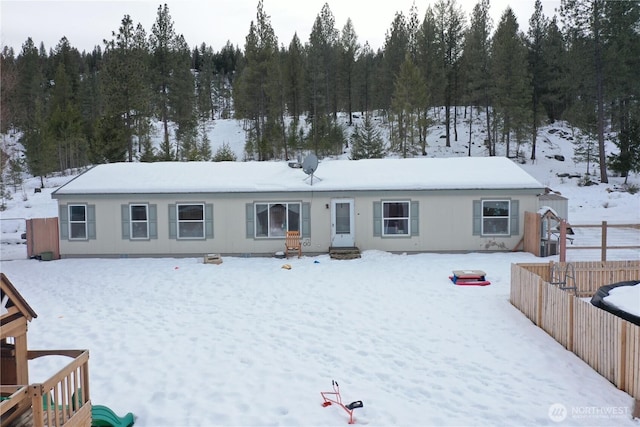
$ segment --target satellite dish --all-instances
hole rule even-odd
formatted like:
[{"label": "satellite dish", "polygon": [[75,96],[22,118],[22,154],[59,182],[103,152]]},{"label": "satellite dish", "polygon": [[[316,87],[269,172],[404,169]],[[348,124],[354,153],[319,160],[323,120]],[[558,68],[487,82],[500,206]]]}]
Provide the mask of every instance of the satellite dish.
[{"label": "satellite dish", "polygon": [[313,175],[313,174],[317,169],[318,164],[318,160],[316,156],[313,154],[309,154],[304,160],[302,164],[302,168],[304,172],[308,175]]}]

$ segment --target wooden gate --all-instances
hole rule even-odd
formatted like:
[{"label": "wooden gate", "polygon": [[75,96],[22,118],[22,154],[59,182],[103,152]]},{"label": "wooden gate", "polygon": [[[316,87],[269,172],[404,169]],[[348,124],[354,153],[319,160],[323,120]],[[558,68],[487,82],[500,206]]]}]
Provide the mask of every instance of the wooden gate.
[{"label": "wooden gate", "polygon": [[[58,217],[52,217],[50,218],[36,218],[26,220],[26,230],[27,254],[28,258],[40,256],[44,259],[60,259]],[[47,258],[50,254],[51,258]]]}]

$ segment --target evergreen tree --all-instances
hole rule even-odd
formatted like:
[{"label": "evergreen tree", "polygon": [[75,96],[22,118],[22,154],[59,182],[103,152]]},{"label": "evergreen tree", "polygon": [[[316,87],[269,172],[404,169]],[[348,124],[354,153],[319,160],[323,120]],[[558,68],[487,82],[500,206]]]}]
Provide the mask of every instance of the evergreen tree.
[{"label": "evergreen tree", "polygon": [[371,119],[369,114],[365,114],[365,117],[363,126],[357,126],[351,138],[351,148],[350,159],[355,160],[373,158],[383,158],[386,154],[383,140],[379,131]]},{"label": "evergreen tree", "polygon": [[500,120],[502,138],[506,139],[506,157],[511,156],[510,143],[512,132],[517,137],[517,141],[521,142],[531,122],[530,116],[531,102],[531,80],[527,68],[527,53],[522,34],[519,32],[516,18],[511,8],[507,8],[502,16],[493,38],[492,51],[493,66],[492,72],[495,83],[494,94],[494,107],[496,115]]},{"label": "evergreen tree", "polygon": [[596,113],[595,118],[595,125],[598,142],[599,154],[600,180],[604,183],[608,182],[605,146],[605,70],[603,54],[604,49],[603,28],[605,16],[605,0],[561,0],[560,13],[563,19],[564,27],[572,44],[572,49],[582,48],[586,58],[592,58],[589,65],[590,72],[584,73],[584,69],[576,71],[576,75],[584,77],[587,91],[592,91]]},{"label": "evergreen tree", "polygon": [[615,142],[620,152],[610,155],[608,160],[610,168],[625,177],[624,183],[627,184],[628,178],[630,172],[640,173],[640,111],[635,111],[626,128],[620,132]]},{"label": "evergreen tree", "polygon": [[[442,98],[445,111],[446,147],[451,147],[450,129],[451,125],[451,108],[457,105],[460,62],[463,50],[464,20],[464,15],[460,7],[455,0],[438,0],[435,6],[435,19],[438,57],[443,77]],[[455,121],[457,116],[454,109],[454,126],[455,138],[457,141],[457,129]]]},{"label": "evergreen tree", "polygon": [[297,124],[302,113],[305,87],[305,70],[304,66],[305,56],[304,49],[296,33],[295,32],[285,55],[284,79],[285,83],[287,109],[297,126]]},{"label": "evergreen tree", "polygon": [[236,108],[236,114],[241,118],[248,119],[251,124],[245,149],[250,154],[257,152],[259,160],[268,160],[274,156],[273,147],[269,139],[272,135],[268,128],[274,126],[277,119],[277,108],[272,107],[275,100],[269,98],[269,90],[270,79],[274,72],[279,75],[276,62],[278,53],[277,40],[270,22],[270,17],[263,11],[263,2],[259,1],[257,11],[256,21],[251,22],[245,45],[245,65],[239,77],[235,80],[234,89],[234,97]]},{"label": "evergreen tree", "polygon": [[13,49],[5,46],[0,54],[0,104],[3,106],[0,109],[0,133],[8,133],[9,129],[16,125],[16,94],[18,82],[18,76],[16,60]]},{"label": "evergreen tree", "polygon": [[[149,114],[148,107],[151,97],[150,86],[148,82],[148,66],[147,62],[148,48],[146,40],[146,35],[140,24],[135,27],[129,15],[125,15],[122,20],[118,32],[112,32],[112,39],[105,42],[105,51],[103,69],[101,73],[101,80],[105,102],[105,109],[104,114],[113,118],[102,124],[103,128],[108,121],[110,127],[121,124],[123,129],[116,133],[122,137],[121,141],[127,153],[127,160],[131,162],[135,155],[134,140],[138,127],[138,122],[148,120]],[[137,134],[138,139],[142,136]]]},{"label": "evergreen tree", "polygon": [[[491,41],[490,36],[493,24],[489,12],[489,0],[480,0],[473,9],[470,26],[465,36],[463,61],[465,65],[467,99],[471,104],[483,108],[485,112],[486,126],[485,134],[486,138],[485,143],[491,156],[495,155],[495,143],[491,137],[491,119],[492,89],[493,81],[491,71]],[[469,144],[469,156],[471,146]]]},{"label": "evergreen tree", "polygon": [[[395,83],[394,93],[392,103],[392,112],[395,118],[395,122],[396,126],[392,129],[392,148],[399,153],[403,157],[413,156],[417,153],[420,133],[420,126],[419,121],[421,116],[420,112],[426,103],[425,98],[425,84],[421,74],[413,62],[409,54],[407,54]],[[425,154],[424,146],[423,148],[423,154]]]},{"label": "evergreen tree", "polygon": [[390,28],[387,32],[385,37],[384,52],[381,67],[378,73],[378,105],[385,110],[390,110],[394,88],[394,83],[407,54],[408,48],[409,38],[406,19],[402,12],[396,12],[396,14]]},{"label": "evergreen tree", "polygon": [[316,18],[310,34],[307,52],[308,66],[307,71],[309,94],[309,118],[311,126],[310,134],[311,146],[317,154],[324,152],[334,152],[333,148],[339,143],[330,137],[333,122],[337,116],[337,95],[335,83],[336,57],[336,47],[339,34],[335,28],[334,19],[327,3]]},{"label": "evergreen tree", "polygon": [[16,60],[17,76],[15,99],[13,106],[15,109],[15,122],[16,128],[26,131],[35,131],[36,123],[36,111],[43,117],[45,106],[45,91],[49,87],[44,75],[43,62],[38,50],[29,37],[26,42],[22,45],[22,49]]},{"label": "evergreen tree", "polygon": [[190,50],[183,36],[182,34],[176,37],[173,63],[174,67],[169,80],[171,90],[168,92],[169,118],[176,124],[176,157],[181,160],[193,160],[196,155],[192,154],[197,152],[197,124],[195,82],[193,73],[190,68]]},{"label": "evergreen tree", "polygon": [[342,96],[343,101],[342,105],[347,111],[349,118],[349,125],[353,126],[353,106],[355,61],[360,49],[360,46],[350,17],[343,28],[339,42],[340,50],[340,61]]},{"label": "evergreen tree", "polygon": [[205,122],[210,119],[213,120],[215,111],[214,102],[213,80],[214,76],[214,54],[212,48],[203,42],[199,50],[199,65],[201,67],[197,70],[195,79],[196,83],[196,94],[197,114],[200,121]]},{"label": "evergreen tree", "polygon": [[531,160],[536,160],[536,148],[538,128],[540,124],[542,115],[541,106],[543,95],[546,91],[545,84],[548,79],[547,67],[545,61],[543,49],[547,31],[548,23],[542,12],[542,5],[541,0],[536,0],[534,8],[534,12],[529,21],[529,27],[527,40],[529,69],[531,74],[532,96],[532,135]]},{"label": "evergreen tree", "polygon": [[433,121],[429,115],[429,108],[433,108],[437,110],[442,104],[440,96],[442,92],[440,89],[444,84],[444,74],[438,58],[438,42],[436,21],[433,9],[429,6],[426,11],[425,16],[419,28],[417,35],[417,53],[416,66],[420,69],[425,85],[425,104],[422,109],[420,121],[420,142],[422,150],[422,154],[426,155],[426,139],[429,127]]},{"label": "evergreen tree", "polygon": [[546,76],[544,80],[544,85],[545,89],[541,94],[540,101],[543,105],[548,118],[552,123],[561,118],[569,103],[569,82],[570,74],[567,62],[567,51],[563,36],[558,26],[557,19],[555,15],[548,24],[547,31],[543,43],[543,62],[545,66]]},{"label": "evergreen tree", "polygon": [[213,157],[213,162],[230,161],[236,161],[237,157],[230,147],[228,143],[224,142],[218,149]]},{"label": "evergreen tree", "polygon": [[170,107],[169,94],[171,90],[172,78],[175,66],[176,35],[173,22],[167,4],[158,7],[156,19],[152,27],[149,39],[149,44],[152,57],[151,60],[151,67],[152,73],[151,78],[153,83],[154,95],[153,103],[160,120],[163,124],[163,139],[160,146],[162,160],[173,160],[176,154],[172,147],[170,140],[169,126],[170,114]]},{"label": "evergreen tree", "polygon": [[88,142],[82,128],[82,118],[72,91],[72,82],[69,81],[64,62],[60,61],[56,72],[52,92],[50,110],[47,119],[47,134],[55,145],[57,154],[58,170],[63,170],[85,166],[88,162]]},{"label": "evergreen tree", "polygon": [[31,175],[40,177],[41,188],[44,188],[44,177],[57,169],[56,158],[56,148],[52,139],[49,135],[44,114],[44,107],[38,99],[33,106],[33,116],[28,126],[23,129],[23,135],[21,142],[25,148],[26,162]]},{"label": "evergreen tree", "polygon": [[375,56],[367,41],[365,42],[356,61],[355,68],[356,82],[354,90],[357,108],[363,114],[366,112],[373,110],[373,93],[375,86]]},{"label": "evergreen tree", "polygon": [[[617,145],[620,149],[619,158],[633,170],[633,163],[634,153],[626,151],[634,147],[634,135],[636,135],[640,111],[640,36],[640,2],[636,1],[627,2],[605,2],[603,33],[605,45],[603,54],[604,58],[606,94],[606,103],[611,109],[611,127],[619,132]],[[613,166],[620,172],[620,165],[614,162]],[[623,176],[627,176],[627,171],[623,171]]]}]

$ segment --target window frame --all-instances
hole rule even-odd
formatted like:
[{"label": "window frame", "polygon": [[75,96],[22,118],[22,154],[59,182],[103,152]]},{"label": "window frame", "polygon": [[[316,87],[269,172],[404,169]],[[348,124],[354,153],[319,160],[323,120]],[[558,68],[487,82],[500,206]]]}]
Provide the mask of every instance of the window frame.
[{"label": "window frame", "polygon": [[[411,237],[412,234],[411,229],[411,224],[412,220],[411,215],[411,210],[412,204],[411,200],[381,200],[381,228],[382,226],[381,235],[383,237]],[[389,204],[405,204],[407,216],[385,216],[385,206]],[[402,233],[388,233],[389,227],[386,221],[405,221],[406,225],[406,229],[404,229]]]},{"label": "window frame", "polygon": [[[176,211],[176,240],[206,240],[206,235],[207,231],[206,226],[206,207],[205,203],[199,202],[190,202],[184,203],[176,203],[175,207]],[[197,206],[201,208],[202,218],[200,219],[180,219],[180,208],[187,206]],[[196,224],[200,223],[202,227],[202,232],[201,236],[182,236],[181,229],[181,225],[186,224]]]},{"label": "window frame", "polygon": [[[130,240],[150,240],[150,209],[148,203],[130,203],[129,206],[129,236]],[[143,237],[138,237],[134,236],[134,224],[140,224],[145,223],[145,227],[146,235]],[[146,219],[141,220],[134,219],[133,210],[134,207],[141,207],[141,206],[145,208],[145,215]]]},{"label": "window frame", "polygon": [[[253,212],[254,218],[253,237],[257,239],[285,239],[287,231],[300,231],[302,235],[303,207],[303,203],[300,201],[262,201],[253,203]],[[272,208],[281,205],[285,207],[284,218],[285,218],[284,223],[286,227],[282,228],[282,234],[273,234],[272,219]],[[266,228],[267,233],[258,235],[258,231],[260,227],[260,216],[261,212],[258,211],[258,206],[262,206],[266,206],[267,221]],[[297,228],[290,229],[291,222],[290,218],[292,213],[297,215]],[[293,211],[288,207],[291,205],[297,205],[297,211]]]},{"label": "window frame", "polygon": [[[483,199],[479,202],[481,202],[480,207],[481,230],[480,231],[482,236],[487,236],[506,237],[511,236],[511,230],[512,226],[511,222],[512,206],[512,201],[509,199]],[[493,233],[485,231],[485,222],[491,219],[506,219],[507,223],[506,230],[504,233],[493,232]],[[485,215],[485,203],[487,202],[494,203],[498,202],[503,203],[507,203],[507,211],[506,215]]]},{"label": "window frame", "polygon": [[[68,230],[68,240],[80,241],[84,241],[89,240],[88,215],[88,206],[85,204],[68,204],[67,206],[68,218],[67,222]],[[80,221],[73,219],[72,208],[82,207],[84,211],[84,219]],[[84,224],[84,237],[74,237],[73,226],[78,224]]]}]

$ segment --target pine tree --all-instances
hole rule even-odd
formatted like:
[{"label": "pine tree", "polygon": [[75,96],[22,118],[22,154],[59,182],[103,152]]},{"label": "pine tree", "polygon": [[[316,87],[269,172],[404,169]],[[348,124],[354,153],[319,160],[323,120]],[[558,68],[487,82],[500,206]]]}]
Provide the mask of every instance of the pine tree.
[{"label": "pine tree", "polygon": [[[639,77],[640,63],[640,2],[636,1],[631,2],[605,2],[604,7],[604,13],[603,36],[605,43],[603,55],[604,56],[606,100],[611,109],[611,127],[619,132],[617,144],[620,150],[619,158],[624,166],[620,167],[618,162],[612,163],[616,171],[621,172],[626,179],[628,172],[633,170],[634,166],[634,141],[637,137],[638,125],[640,110],[640,81]],[[626,167],[630,168],[626,171],[620,171]]]},{"label": "pine tree", "polygon": [[341,142],[332,140],[331,135],[332,123],[337,117],[337,94],[335,82],[336,58],[336,49],[338,38],[338,33],[335,27],[333,15],[326,2],[320,13],[316,18],[310,34],[307,50],[307,71],[309,94],[309,118],[311,126],[309,136],[311,148],[318,154],[322,152],[333,152],[335,147]]},{"label": "pine tree", "polygon": [[146,60],[147,50],[146,35],[140,24],[135,28],[130,15],[125,15],[122,20],[118,32],[112,32],[112,39],[105,42],[105,53],[103,70],[101,74],[101,79],[105,101],[105,116],[122,117],[122,120],[111,119],[111,125],[122,124],[123,143],[126,148],[128,161],[133,161],[135,153],[134,144],[134,136],[136,132],[137,122],[148,119],[149,114],[148,107],[151,95],[148,83],[148,69]]},{"label": "pine tree", "polygon": [[169,126],[170,114],[170,107],[169,94],[171,90],[172,77],[174,70],[176,34],[174,29],[174,25],[167,4],[158,7],[156,20],[152,26],[149,42],[150,49],[152,56],[151,68],[152,72],[152,79],[154,91],[154,105],[158,115],[163,124],[163,139],[161,143],[161,159],[166,161],[174,159],[176,154],[172,147],[170,140]]},{"label": "pine tree", "polygon": [[493,82],[491,72],[491,43],[490,36],[492,29],[492,22],[489,12],[489,0],[480,0],[473,8],[470,26],[465,36],[463,61],[465,65],[467,99],[471,104],[483,108],[485,113],[486,125],[485,133],[486,137],[485,143],[491,156],[495,155],[495,143],[491,137],[491,120],[492,88]]},{"label": "pine tree", "polygon": [[343,101],[342,104],[345,108],[349,116],[349,126],[353,125],[353,102],[355,62],[360,49],[357,36],[350,17],[343,28],[339,42],[340,50],[340,61],[342,96]]},{"label": "pine tree", "polygon": [[561,118],[569,102],[569,88],[568,79],[571,74],[566,60],[567,52],[563,36],[558,26],[556,15],[549,21],[546,34],[543,43],[543,59],[546,71],[546,77],[544,83],[546,90],[542,92],[540,100],[544,108],[548,118],[552,123]]},{"label": "pine tree", "polygon": [[65,61],[58,61],[57,69],[55,74],[48,114],[46,118],[47,134],[55,147],[58,170],[63,170],[85,166],[88,162],[89,152],[87,139],[83,132],[82,125],[82,118],[77,103],[76,95],[73,91],[73,80],[70,80],[65,65]]},{"label": "pine tree", "polygon": [[[455,0],[438,0],[435,6],[435,26],[437,41],[436,45],[442,76],[443,74],[442,98],[445,111],[446,146],[450,148],[451,144],[450,130],[451,126],[451,107],[455,107],[457,103],[460,63],[462,52],[464,28],[464,15],[460,7]],[[454,122],[455,139],[457,140],[457,129]],[[454,113],[454,121],[458,115]]]},{"label": "pine tree", "polygon": [[224,142],[218,149],[213,157],[213,162],[230,161],[236,161],[237,157],[233,151],[228,143]]},{"label": "pine tree", "polygon": [[264,11],[262,1],[259,1],[257,10],[256,21],[251,22],[245,45],[245,64],[239,77],[235,80],[234,89],[234,96],[237,117],[248,119],[251,124],[245,149],[251,156],[256,150],[259,160],[268,160],[275,155],[270,139],[270,131],[278,118],[278,107],[274,103],[280,104],[280,100],[270,99],[270,80],[274,73],[279,79],[279,70],[277,66],[277,57],[278,49],[276,36],[271,25],[270,18]]},{"label": "pine tree", "polygon": [[285,83],[287,109],[293,120],[297,124],[302,113],[305,87],[305,73],[304,64],[305,58],[304,53],[304,49],[296,33],[295,33],[290,43],[287,51],[285,57],[284,79]]},{"label": "pine tree", "polygon": [[640,173],[640,111],[635,111],[626,128],[618,134],[618,138],[614,141],[619,149],[618,153],[611,154],[608,159],[610,168],[625,177],[624,183],[627,184],[628,178],[630,172]]},{"label": "pine tree", "polygon": [[407,54],[408,50],[409,37],[407,27],[406,18],[402,12],[397,12],[392,22],[391,27],[387,32],[385,37],[384,52],[381,67],[378,74],[379,81],[377,94],[378,98],[376,103],[384,110],[390,110],[394,88],[394,83]]},{"label": "pine tree", "polygon": [[174,59],[173,58],[174,67],[169,80],[170,88],[168,95],[169,113],[169,118],[175,123],[176,127],[175,133],[176,137],[176,158],[181,159],[192,160],[194,156],[193,152],[197,152],[196,146],[197,132],[196,98],[195,93],[195,83],[194,76],[190,67],[190,50],[182,34],[178,35],[175,40],[175,49],[173,53]]},{"label": "pine tree", "polygon": [[8,133],[9,129],[16,125],[16,93],[18,81],[18,76],[16,60],[13,49],[5,46],[0,54],[0,104],[3,106],[0,109],[0,133]]},{"label": "pine tree", "polygon": [[417,153],[418,142],[419,144],[420,126],[419,122],[421,115],[421,111],[426,103],[425,88],[425,84],[421,74],[413,62],[408,53],[401,67],[400,72],[395,82],[392,103],[392,111],[395,118],[396,125],[392,132],[393,148],[405,158],[413,155]]},{"label": "pine tree", "polygon": [[356,128],[351,138],[351,149],[350,158],[354,160],[374,158],[383,158],[386,154],[383,140],[379,131],[371,119],[369,114],[365,114],[364,125]]},{"label": "pine tree", "polygon": [[504,13],[494,35],[492,47],[492,57],[493,63],[492,74],[495,82],[494,97],[494,106],[496,114],[500,121],[502,137],[506,140],[506,157],[511,156],[510,143],[512,132],[521,137],[516,139],[519,143],[527,132],[531,121],[530,117],[531,101],[530,76],[527,69],[527,53],[522,34],[519,32],[516,17],[511,8],[507,8]]},{"label": "pine tree", "polygon": [[603,54],[604,49],[603,28],[604,22],[605,0],[561,0],[560,13],[563,19],[564,27],[572,44],[572,49],[582,48],[586,58],[592,58],[588,67],[591,72],[584,73],[585,69],[577,70],[577,75],[585,78],[584,82],[589,88],[593,97],[596,112],[595,125],[598,142],[600,174],[600,180],[604,183],[608,182],[605,146],[605,70]]},{"label": "pine tree", "polygon": [[542,12],[542,5],[541,0],[536,0],[534,8],[534,12],[529,21],[529,27],[527,40],[529,69],[532,78],[531,82],[532,86],[532,135],[531,160],[536,160],[536,148],[538,128],[541,121],[541,101],[546,90],[545,84],[548,79],[547,66],[544,59],[544,41],[546,37],[548,23]]}]

